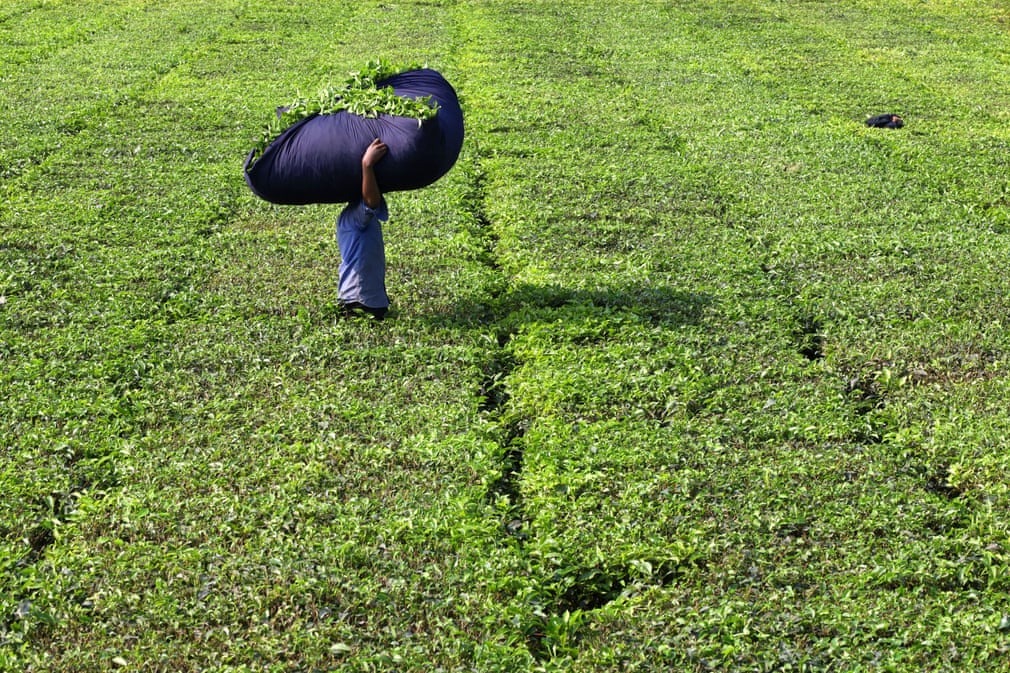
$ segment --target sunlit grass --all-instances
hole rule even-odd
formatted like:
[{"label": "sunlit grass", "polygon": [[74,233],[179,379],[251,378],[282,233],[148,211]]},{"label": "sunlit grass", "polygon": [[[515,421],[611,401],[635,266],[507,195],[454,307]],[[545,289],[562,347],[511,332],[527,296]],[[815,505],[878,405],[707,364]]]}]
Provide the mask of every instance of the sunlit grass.
[{"label": "sunlit grass", "polygon": [[[178,1],[160,4],[16,2],[0,10],[0,112],[0,390],[0,670],[301,671],[1003,670],[1010,621],[1005,441],[1007,213],[1007,11],[990,2],[421,2],[301,3],[296,7]],[[468,136],[457,166],[434,187],[391,196],[386,235],[393,314],[383,323],[343,319],[335,307],[337,207],[281,208],[257,200],[242,183],[241,163],[275,105],[375,60],[430,63],[459,90]],[[907,125],[899,131],[866,128],[866,116],[902,113]]]}]

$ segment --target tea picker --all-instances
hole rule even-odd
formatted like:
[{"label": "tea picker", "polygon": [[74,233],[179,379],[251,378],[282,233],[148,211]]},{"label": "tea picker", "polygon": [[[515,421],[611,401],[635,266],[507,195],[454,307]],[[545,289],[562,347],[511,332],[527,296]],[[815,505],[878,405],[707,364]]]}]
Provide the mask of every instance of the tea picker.
[{"label": "tea picker", "polygon": [[384,193],[419,189],[434,183],[454,166],[462,147],[464,132],[461,107],[454,89],[440,73],[428,68],[416,68],[376,79],[356,78],[321,102],[278,108],[278,120],[295,120],[247,154],[244,166],[245,181],[256,196],[275,204],[288,205],[348,203],[338,219],[337,235],[341,256],[339,299],[346,313],[362,311],[381,320],[389,307],[385,289],[385,255],[380,223],[389,217]]}]

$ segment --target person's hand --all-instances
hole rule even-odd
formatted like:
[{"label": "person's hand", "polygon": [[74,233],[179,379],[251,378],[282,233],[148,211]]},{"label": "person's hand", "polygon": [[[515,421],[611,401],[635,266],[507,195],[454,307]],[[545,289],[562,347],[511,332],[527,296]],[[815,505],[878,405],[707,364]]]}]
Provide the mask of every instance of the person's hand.
[{"label": "person's hand", "polygon": [[375,138],[365,151],[362,160],[362,165],[369,168],[373,167],[388,153],[388,146],[378,138]]}]

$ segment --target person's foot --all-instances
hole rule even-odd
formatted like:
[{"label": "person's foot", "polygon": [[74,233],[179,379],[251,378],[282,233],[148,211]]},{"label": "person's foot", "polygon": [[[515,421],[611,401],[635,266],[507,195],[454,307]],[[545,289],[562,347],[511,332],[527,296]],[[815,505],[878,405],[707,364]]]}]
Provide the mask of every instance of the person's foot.
[{"label": "person's foot", "polygon": [[388,308],[377,308],[369,307],[359,302],[341,302],[340,305],[345,316],[354,316],[363,313],[369,314],[379,321],[383,320],[387,313]]}]

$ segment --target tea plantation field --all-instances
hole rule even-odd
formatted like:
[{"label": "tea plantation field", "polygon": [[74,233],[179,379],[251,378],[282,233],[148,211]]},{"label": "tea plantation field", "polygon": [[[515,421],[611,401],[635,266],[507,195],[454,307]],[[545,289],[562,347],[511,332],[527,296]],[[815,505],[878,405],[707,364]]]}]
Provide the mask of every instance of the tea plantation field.
[{"label": "tea plantation field", "polygon": [[[306,0],[297,3],[238,0],[4,0],[0,23],[0,671],[304,672],[317,671],[1010,671],[1010,86],[1010,7],[996,0]],[[338,206],[275,206],[255,198],[243,181],[242,162],[276,107],[377,60],[428,63],[456,86],[466,118],[466,142],[456,167],[433,187],[388,195],[391,217],[385,228],[392,313],[384,322],[343,318],[336,303]],[[867,128],[865,119],[882,112],[902,115],[903,129]]]}]

